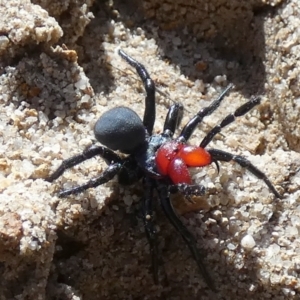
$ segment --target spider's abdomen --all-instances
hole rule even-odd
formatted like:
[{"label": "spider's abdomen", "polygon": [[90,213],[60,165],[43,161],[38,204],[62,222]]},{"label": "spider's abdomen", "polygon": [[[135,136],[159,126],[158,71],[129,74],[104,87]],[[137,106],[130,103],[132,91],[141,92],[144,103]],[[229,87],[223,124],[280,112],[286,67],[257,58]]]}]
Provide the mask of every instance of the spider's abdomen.
[{"label": "spider's abdomen", "polygon": [[191,146],[175,141],[170,141],[165,143],[157,150],[155,159],[158,171],[161,175],[165,176],[169,176],[174,184],[182,183],[191,184],[191,178],[187,167],[202,167],[210,164],[212,161],[211,155],[203,148],[199,147]]},{"label": "spider's abdomen", "polygon": [[116,107],[104,113],[97,121],[95,125],[94,130],[95,136],[98,141],[107,147],[113,150],[118,150],[125,153],[130,153],[133,151],[144,142],[145,142],[146,134],[145,128],[142,121],[138,115],[131,109],[126,107]]}]

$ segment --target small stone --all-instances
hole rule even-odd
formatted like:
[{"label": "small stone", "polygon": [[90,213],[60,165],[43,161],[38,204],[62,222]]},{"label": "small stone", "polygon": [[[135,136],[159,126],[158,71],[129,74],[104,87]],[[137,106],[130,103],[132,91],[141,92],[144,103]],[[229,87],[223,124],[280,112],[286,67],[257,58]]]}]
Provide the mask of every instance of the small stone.
[{"label": "small stone", "polygon": [[235,250],[236,249],[236,245],[235,245],[231,243],[230,242],[227,246],[228,249],[231,250]]},{"label": "small stone", "polygon": [[124,198],[124,202],[127,206],[131,206],[133,202],[133,199],[131,195],[126,195]]},{"label": "small stone", "polygon": [[242,238],[241,242],[241,246],[245,249],[252,249],[254,248],[256,244],[254,239],[252,235],[247,234],[247,235]]}]

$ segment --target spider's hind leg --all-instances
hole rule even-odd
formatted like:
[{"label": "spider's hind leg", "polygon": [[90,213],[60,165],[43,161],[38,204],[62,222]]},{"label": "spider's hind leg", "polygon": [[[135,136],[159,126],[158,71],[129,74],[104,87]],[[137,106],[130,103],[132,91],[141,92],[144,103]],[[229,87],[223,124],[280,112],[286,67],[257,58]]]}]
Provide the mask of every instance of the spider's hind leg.
[{"label": "spider's hind leg", "polygon": [[167,115],[165,121],[163,130],[163,134],[167,136],[171,137],[174,135],[175,131],[179,126],[181,122],[183,115],[183,105],[179,103],[175,103],[170,107]]},{"label": "spider's hind leg", "polygon": [[112,179],[116,175],[118,174],[122,167],[123,160],[115,153],[111,150],[102,146],[91,146],[85,150],[80,154],[72,157],[63,161],[59,167],[47,178],[44,180],[51,182],[55,180],[61,176],[66,170],[79,164],[85,161],[98,155],[104,159],[109,166],[99,177],[91,179],[86,183],[80,186],[75,187],[59,192],[58,197],[64,197],[73,194],[77,194],[89,188],[95,187],[105,183]]},{"label": "spider's hind leg", "polygon": [[122,159],[115,153],[111,150],[105,147],[101,146],[94,146],[92,145],[83,151],[83,153],[74,156],[63,161],[59,167],[47,178],[45,180],[49,182],[52,182],[61,176],[66,170],[79,164],[85,161],[98,155],[102,157],[106,162],[109,165],[113,163],[121,163]]},{"label": "spider's hind leg", "polygon": [[77,194],[82,192],[90,188],[94,188],[105,183],[106,183],[115,177],[119,172],[122,167],[122,164],[118,163],[114,163],[114,164],[109,165],[105,171],[99,176],[90,180],[86,183],[82,185],[73,187],[69,189],[61,191],[58,194],[59,197],[64,197],[68,196],[72,194]]},{"label": "spider's hind leg", "polygon": [[144,66],[140,63],[121,50],[117,51],[121,57],[128,63],[135,68],[144,85],[146,91],[145,108],[143,123],[150,136],[152,133],[155,120],[155,85],[149,74]]}]

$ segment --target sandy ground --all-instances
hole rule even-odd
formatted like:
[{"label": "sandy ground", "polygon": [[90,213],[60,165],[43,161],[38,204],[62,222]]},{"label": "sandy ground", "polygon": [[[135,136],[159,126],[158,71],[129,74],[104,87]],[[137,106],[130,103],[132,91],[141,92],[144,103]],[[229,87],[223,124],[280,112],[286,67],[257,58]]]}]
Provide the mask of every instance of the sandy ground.
[{"label": "sandy ground", "polygon": [[[0,61],[1,65],[0,122],[0,299],[229,299],[299,299],[300,245],[299,231],[300,227],[300,173],[299,81],[300,77],[300,1],[220,1],[150,1],[31,1],[12,0],[0,2]],[[184,104],[185,110],[181,128],[195,113],[215,99],[229,82],[236,86],[216,112],[205,119],[190,141],[196,146],[209,130],[253,95],[262,95],[262,103],[218,134],[209,146],[245,156],[268,176],[283,197],[276,200],[265,184],[234,163],[222,163],[219,175],[214,166],[193,170],[193,181],[207,186],[207,195],[190,204],[179,194],[173,200],[182,220],[196,237],[207,267],[219,292],[215,293],[208,289],[184,242],[168,222],[157,203],[156,216],[159,233],[160,268],[158,285],[154,285],[150,265],[150,256],[140,211],[140,199],[143,194],[142,183],[127,188],[118,185],[117,180],[75,196],[59,199],[57,191],[85,182],[104,170],[106,164],[100,159],[92,159],[66,172],[52,184],[44,180],[63,160],[81,152],[96,141],[93,135],[93,126],[102,113],[115,106],[126,105],[143,116],[145,91],[135,71],[118,56],[117,49],[122,49],[145,65],[157,87],[155,133],[161,132],[168,108],[175,100]]]}]

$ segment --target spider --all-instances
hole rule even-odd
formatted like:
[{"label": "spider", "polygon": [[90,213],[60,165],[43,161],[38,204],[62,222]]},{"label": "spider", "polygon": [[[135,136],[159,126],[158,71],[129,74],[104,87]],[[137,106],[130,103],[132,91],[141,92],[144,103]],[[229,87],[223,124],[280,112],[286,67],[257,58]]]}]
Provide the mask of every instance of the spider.
[{"label": "spider", "polygon": [[[140,180],[144,183],[144,195],[141,200],[143,220],[151,254],[153,278],[155,283],[159,283],[158,272],[158,259],[157,234],[153,213],[153,195],[156,190],[163,210],[167,218],[180,234],[186,243],[208,287],[215,291],[214,283],[210,275],[207,271],[202,260],[202,256],[197,248],[197,240],[184,225],[173,208],[170,198],[171,193],[180,192],[186,197],[205,195],[205,186],[193,184],[189,171],[189,167],[204,167],[214,162],[219,172],[218,161],[233,161],[245,168],[259,179],[263,180],[270,190],[277,198],[281,197],[267,176],[244,157],[216,149],[206,149],[206,147],[223,128],[233,122],[235,118],[245,114],[261,102],[259,97],[253,97],[247,102],[225,117],[220,124],[212,128],[206,135],[198,147],[187,144],[187,142],[198,125],[202,122],[203,118],[213,113],[219,106],[221,102],[232,87],[231,84],[208,106],[201,109],[183,128],[178,137],[174,139],[174,132],[179,127],[183,114],[183,106],[176,102],[170,107],[166,117],[162,133],[158,134],[152,134],[155,120],[155,86],[153,81],[144,66],[121,50],[118,51],[119,55],[136,70],[144,85],[146,93],[143,121],[132,109],[122,106],[113,108],[104,113],[97,121],[94,128],[95,137],[103,146],[97,146],[93,145],[85,150],[80,154],[65,160],[46,180],[52,182],[58,178],[68,169],[98,155],[106,162],[108,166],[103,173],[84,184],[60,191],[57,196],[62,197],[79,193],[106,183],[117,175],[119,184],[130,185]],[[121,156],[114,152],[116,149],[125,155]]]}]

